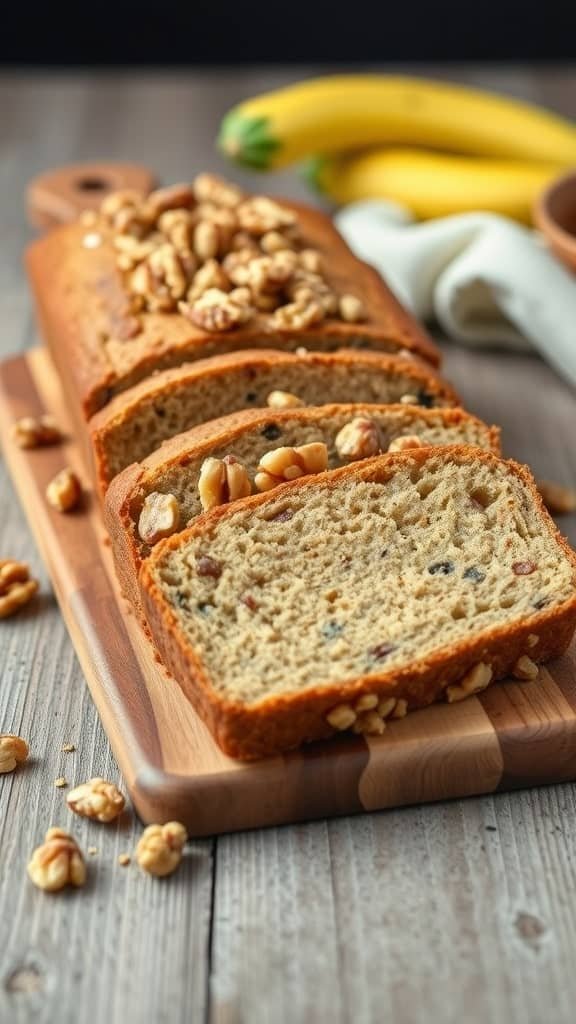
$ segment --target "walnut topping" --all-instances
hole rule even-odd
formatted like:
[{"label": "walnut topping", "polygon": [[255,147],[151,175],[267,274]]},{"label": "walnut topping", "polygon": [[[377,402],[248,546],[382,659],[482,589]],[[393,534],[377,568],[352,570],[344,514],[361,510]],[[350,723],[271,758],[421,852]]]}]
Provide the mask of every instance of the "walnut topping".
[{"label": "walnut topping", "polygon": [[526,655],[522,655],[516,662],[513,668],[513,673],[514,677],[520,680],[533,680],[539,675],[539,667],[531,658]]},{"label": "walnut topping", "polygon": [[489,685],[493,674],[491,666],[483,662],[480,662],[467,672],[461,680],[459,684],[447,686],[445,692],[446,699],[448,703],[460,701],[473,694],[482,691]]},{"label": "walnut topping", "polygon": [[203,509],[208,510],[214,507],[243,498],[251,494],[252,489],[246,468],[232,456],[226,456],[222,460],[212,457],[204,460],[201,468],[198,485],[200,500]]},{"label": "walnut topping", "polygon": [[263,455],[260,461],[255,479],[255,485],[259,491],[266,491],[285,481],[293,480],[307,474],[316,473],[326,470],[328,463],[328,455],[327,446],[322,442],[313,442],[299,447],[281,447]]},{"label": "walnut topping", "polygon": [[46,833],[45,842],[34,851],[27,868],[29,877],[36,886],[43,890],[53,892],[58,891],[69,885],[80,887],[84,885],[86,878],[86,866],[81,852],[75,839],[67,832],[59,828],[50,828]]},{"label": "walnut topping", "polygon": [[68,806],[72,811],[80,816],[96,820],[103,823],[108,823],[116,819],[121,813],[125,805],[125,798],[115,785],[101,778],[93,778],[87,782],[76,787],[69,792],[66,799]]},{"label": "walnut topping", "polygon": [[211,288],[206,291],[193,304],[180,303],[179,308],[181,312],[197,326],[207,331],[216,333],[224,332],[239,326],[244,323],[252,316],[253,308],[247,300],[247,293],[243,291],[240,297],[238,289],[228,294],[217,288]]},{"label": "walnut topping", "polygon": [[417,435],[403,435],[391,441],[388,447],[388,452],[399,452],[411,449],[423,447],[423,443]]},{"label": "walnut topping", "polygon": [[178,501],[174,495],[169,493],[151,492],[145,499],[138,521],[138,532],[141,539],[145,544],[152,546],[160,540],[173,534],[178,528],[180,521],[180,507]]},{"label": "walnut topping", "polygon": [[69,512],[78,506],[81,496],[81,488],[80,483],[76,475],[71,469],[67,467],[60,471],[47,486],[46,491],[46,496],[47,500],[52,507],[61,512]]},{"label": "walnut topping", "polygon": [[380,432],[377,422],[366,415],[355,418],[343,427],[336,436],[335,441],[336,450],[340,459],[347,461],[353,461],[370,457],[376,454],[381,450]]},{"label": "walnut topping", "polygon": [[537,480],[537,486],[545,505],[552,514],[561,515],[576,511],[576,490],[548,480]]},{"label": "walnut topping", "polygon": [[26,416],[16,421],[12,428],[11,437],[20,448],[28,449],[55,444],[61,441],[62,435],[54,418],[47,413],[38,417]]},{"label": "walnut topping", "polygon": [[[117,252],[117,265],[130,296],[139,302],[130,312],[172,313],[178,310],[204,331],[226,332],[262,313],[269,318],[272,330],[302,330],[330,315],[352,322],[366,317],[360,299],[349,294],[338,296],[324,277],[321,253],[307,246],[300,233],[295,213],[266,196],[245,196],[240,189],[211,174],[201,174],[191,185],[182,184],[153,191],[146,199],[131,189],[108,195],[101,206],[100,219],[90,226],[103,228]],[[203,302],[209,290],[228,293],[232,284],[251,289],[243,303],[215,295]],[[117,335],[127,340],[139,333],[143,327],[133,316]]]},{"label": "walnut topping", "polygon": [[353,323],[365,319],[365,311],[362,303],[357,297],[350,294],[345,294],[340,297],[339,304],[339,310],[341,318],[345,321]]},{"label": "walnut topping", "polygon": [[302,400],[292,393],[278,390],[276,390],[269,393],[266,400],[267,407],[277,409],[281,409],[301,407],[305,404]]},{"label": "walnut topping", "polygon": [[148,873],[158,877],[164,877],[174,872],[181,862],[184,847],[187,841],[187,833],[185,827],[178,822],[170,822],[164,825],[150,825],[144,831],[137,845],[136,852],[136,858],[140,867]]},{"label": "walnut topping", "polygon": [[0,774],[5,774],[14,771],[17,765],[23,764],[27,760],[29,752],[28,744],[19,736],[12,734],[0,734]]}]

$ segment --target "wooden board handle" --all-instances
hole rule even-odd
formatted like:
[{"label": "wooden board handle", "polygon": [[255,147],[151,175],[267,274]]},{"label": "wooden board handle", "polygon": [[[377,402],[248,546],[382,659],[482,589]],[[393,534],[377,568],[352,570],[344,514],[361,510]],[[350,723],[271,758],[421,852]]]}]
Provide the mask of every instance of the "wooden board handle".
[{"label": "wooden board handle", "polygon": [[27,212],[30,223],[41,230],[47,230],[76,219],[82,211],[97,209],[107,193],[124,188],[134,189],[146,194],[156,186],[156,179],[152,172],[144,166],[131,163],[94,162],[68,165],[45,172],[30,183],[27,190]]}]

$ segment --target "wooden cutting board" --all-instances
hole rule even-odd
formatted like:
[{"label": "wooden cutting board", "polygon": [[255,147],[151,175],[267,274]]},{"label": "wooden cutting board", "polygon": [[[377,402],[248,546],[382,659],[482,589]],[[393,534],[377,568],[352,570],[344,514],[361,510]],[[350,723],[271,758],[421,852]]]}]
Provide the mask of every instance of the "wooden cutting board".
[{"label": "wooden cutting board", "polygon": [[[34,536],[51,575],[54,588],[87,681],[139,815],[147,822],[180,819],[195,836],[520,787],[576,779],[576,645],[567,655],[542,669],[537,682],[496,684],[480,696],[452,706],[439,704],[390,724],[382,738],[340,737],[287,756],[245,765],[228,758],[220,751],[178,686],[156,662],[150,644],[118,590],[97,503],[90,491],[79,445],[74,442],[58,380],[46,350],[37,349],[0,365],[0,429],[6,460]],[[20,415],[52,412],[68,434],[63,446],[24,451],[10,441],[10,426]],[[77,470],[87,488],[82,509],[63,516],[46,504],[44,492],[48,481],[67,463]]]}]

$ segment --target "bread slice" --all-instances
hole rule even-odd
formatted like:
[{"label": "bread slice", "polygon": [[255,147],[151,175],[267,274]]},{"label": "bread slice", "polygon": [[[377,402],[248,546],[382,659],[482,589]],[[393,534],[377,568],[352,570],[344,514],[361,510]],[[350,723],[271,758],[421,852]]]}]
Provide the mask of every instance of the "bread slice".
[{"label": "bread slice", "polygon": [[343,349],[335,353],[302,352],[297,354],[272,350],[247,350],[215,357],[157,373],[119,395],[91,419],[89,427],[93,445],[97,484],[102,494],[114,476],[131,463],[142,461],[165,440],[206,421],[246,408],[266,407],[268,395],[275,390],[286,391],[296,395],[305,405],[313,405],[348,402],[387,404],[412,396],[412,402],[429,408],[459,405],[457,394],[424,361]]},{"label": "bread slice", "polygon": [[346,729],[365,734],[381,733],[389,716],[399,716],[439,699],[458,700],[509,674],[525,678],[535,675],[537,663],[564,652],[576,627],[576,559],[544,509],[529,471],[524,467],[467,447],[416,450],[372,459],[316,477],[308,477],[207,513],[187,530],[160,543],[142,567],[140,583],[143,604],[153,638],[162,657],[226,753],[244,760],[280,753]]},{"label": "bread slice", "polygon": [[259,462],[264,454],[279,447],[293,447],[320,441],[328,446],[328,466],[333,468],[343,465],[335,446],[336,436],[345,425],[360,416],[366,416],[377,424],[382,450],[386,451],[392,440],[405,435],[417,435],[422,442],[430,445],[464,443],[499,451],[499,431],[459,409],[428,409],[404,405],[385,406],[349,404],[319,407],[297,408],[282,412],[262,409],[241,412],[208,423],[171,439],[140,464],[129,467],[112,481],[105,499],[105,521],[111,536],[116,567],[124,593],[137,605],[138,601],[137,576],[141,560],[149,555],[151,549],[139,538],[138,525],[145,499],[154,492],[174,495],[178,505],[180,526],[184,527],[202,512],[198,490],[200,471],[205,459],[234,455],[247,469],[250,479],[254,479]]},{"label": "bread slice", "polygon": [[362,322],[348,323],[333,317],[305,328],[274,326],[268,313],[260,313],[243,326],[221,333],[209,333],[178,312],[143,312],[134,331],[125,285],[116,265],[116,253],[102,218],[90,228],[80,221],[54,230],[32,244],[27,253],[27,268],[36,303],[41,328],[63,382],[66,396],[78,422],[93,415],[115,396],[155,371],[226,352],[254,348],[293,350],[303,345],[315,350],[332,351],[342,347],[366,348],[382,352],[414,351],[436,366],[440,361],[439,351],[423,329],[401,306],[374,269],[356,259],[327,216],[314,209],[294,203],[282,203],[283,208],[294,213],[305,245],[320,252],[328,284],[340,295],[350,293],[362,301],[367,317]]}]

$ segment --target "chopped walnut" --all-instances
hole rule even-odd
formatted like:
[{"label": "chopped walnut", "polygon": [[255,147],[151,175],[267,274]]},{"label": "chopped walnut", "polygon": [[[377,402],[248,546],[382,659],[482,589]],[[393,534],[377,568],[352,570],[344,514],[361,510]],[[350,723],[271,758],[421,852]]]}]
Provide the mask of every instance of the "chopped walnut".
[{"label": "chopped walnut", "polygon": [[29,877],[36,886],[43,890],[53,892],[58,891],[69,885],[80,887],[84,885],[86,878],[86,866],[80,849],[75,839],[67,832],[59,828],[50,828],[46,833],[45,842],[34,851],[27,868]]},{"label": "chopped walnut", "polygon": [[539,667],[531,658],[526,655],[522,655],[516,662],[513,668],[513,673],[514,677],[520,680],[533,680],[539,675]]},{"label": "chopped walnut", "polygon": [[246,283],[255,293],[264,292],[276,292],[283,288],[293,275],[297,262],[297,255],[292,250],[281,250],[272,255],[255,258],[248,262],[246,269]]},{"label": "chopped walnut", "polygon": [[160,540],[173,534],[178,528],[180,521],[180,507],[178,501],[174,495],[169,493],[152,492],[146,496],[138,522],[138,532],[142,541],[151,547]]},{"label": "chopped walnut", "polygon": [[140,867],[148,873],[158,877],[164,877],[174,872],[181,862],[184,847],[188,837],[185,827],[180,822],[170,822],[164,825],[150,825],[144,831],[137,845],[136,852],[136,858]]},{"label": "chopped walnut", "polygon": [[180,258],[174,246],[167,242],[158,247],[149,257],[148,264],[156,283],[156,290],[163,287],[167,290],[168,294],[175,302],[183,297],[186,293],[188,285],[188,279]]},{"label": "chopped walnut", "polygon": [[320,273],[322,269],[322,258],[320,253],[314,249],[304,249],[299,252],[298,259],[300,266],[309,271],[315,273]]},{"label": "chopped walnut", "polygon": [[47,486],[46,491],[46,496],[47,500],[52,507],[61,512],[67,512],[71,511],[78,506],[81,496],[81,487],[76,474],[68,467],[60,471]]},{"label": "chopped walnut", "polygon": [[343,294],[339,300],[339,310],[341,318],[345,321],[353,323],[363,320],[366,316],[363,304],[358,298],[350,294]]},{"label": "chopped walnut", "polygon": [[205,220],[198,223],[194,231],[194,241],[193,239],[194,250],[199,259],[203,261],[215,258],[218,254],[220,242],[219,233],[216,225],[211,221]]},{"label": "chopped walnut", "polygon": [[292,248],[291,241],[283,234],[277,231],[271,231],[261,237],[260,242],[260,246],[263,252],[270,254],[280,251]]},{"label": "chopped walnut", "polygon": [[339,731],[343,731],[348,729],[356,722],[356,711],[348,704],[339,704],[326,714],[326,720],[331,726]]},{"label": "chopped walnut", "polygon": [[62,435],[54,418],[47,413],[38,417],[25,416],[15,422],[12,428],[11,437],[20,448],[28,449],[55,444],[61,441]]},{"label": "chopped walnut", "polygon": [[268,394],[266,401],[268,407],[276,409],[283,409],[301,407],[305,404],[302,400],[292,393],[278,390],[274,390]]},{"label": "chopped walnut", "polygon": [[251,494],[252,489],[246,468],[232,456],[226,456],[222,460],[215,458],[209,458],[204,461],[201,468],[198,485],[200,501],[203,509],[208,510],[214,507],[237,500]]},{"label": "chopped walnut", "polygon": [[281,447],[267,453],[261,458],[255,478],[255,485],[259,491],[267,491],[283,482],[296,479],[307,474],[322,472],[327,469],[328,461],[327,445],[322,442],[313,442],[308,444],[296,447]]},{"label": "chopped walnut", "polygon": [[[179,306],[180,311],[199,327],[210,332],[224,332],[237,327],[246,322],[253,313],[253,307],[244,301],[240,301],[237,292],[228,294],[216,288],[210,288],[202,296],[190,305],[181,302]],[[242,292],[242,299],[246,299],[246,293]]]},{"label": "chopped walnut", "polygon": [[547,508],[552,514],[561,515],[570,513],[576,511],[576,490],[548,480],[538,480],[537,485],[538,489]]},{"label": "chopped walnut", "polygon": [[373,694],[364,694],[354,702],[354,711],[357,713],[377,708],[379,703],[377,695]]},{"label": "chopped walnut", "polygon": [[336,451],[341,459],[349,462],[370,457],[377,454],[381,449],[381,441],[379,427],[376,421],[366,415],[355,418],[344,426],[337,434],[335,440]]},{"label": "chopped walnut", "polygon": [[230,281],[223,268],[216,259],[209,259],[198,269],[194,275],[187,297],[189,301],[195,301],[204,293],[210,289],[218,289],[223,292],[229,291],[230,287]]},{"label": "chopped walnut", "polygon": [[125,798],[115,785],[101,778],[92,778],[91,780],[72,789],[67,796],[66,801],[70,809],[80,816],[106,823],[113,821],[120,815],[125,805]]},{"label": "chopped walnut", "polygon": [[370,710],[360,714],[352,728],[354,733],[365,735],[382,735],[386,728],[386,723],[380,716],[376,710]]},{"label": "chopped walnut", "polygon": [[220,206],[234,208],[245,198],[241,190],[218,176],[207,173],[197,175],[193,183],[194,196],[199,203],[210,202]]},{"label": "chopped walnut", "polygon": [[392,440],[388,447],[388,452],[400,452],[412,449],[424,447],[423,443],[417,435],[403,435]]},{"label": "chopped walnut", "polygon": [[273,231],[280,231],[284,228],[293,226],[296,222],[296,217],[292,212],[267,197],[261,196],[256,196],[245,200],[238,206],[236,210],[240,227],[255,236],[261,236]]},{"label": "chopped walnut", "polygon": [[483,662],[480,662],[467,672],[461,680],[459,684],[447,686],[445,691],[446,699],[448,703],[460,701],[473,694],[482,691],[489,685],[493,674],[491,666]]},{"label": "chopped walnut", "polygon": [[0,594],[4,593],[13,583],[17,583],[26,582],[29,578],[29,568],[25,563],[9,560],[2,560],[0,563]]},{"label": "chopped walnut", "polygon": [[14,614],[31,600],[38,591],[38,582],[32,578],[21,582],[19,581],[3,585],[0,589],[0,619],[7,618]]},{"label": "chopped walnut", "polygon": [[307,300],[300,300],[278,307],[271,317],[271,326],[276,329],[283,330],[300,330],[319,322],[324,318],[324,311],[320,302],[313,298]]},{"label": "chopped walnut", "polygon": [[195,196],[190,185],[183,183],[157,189],[149,194],[146,199],[144,205],[146,212],[152,221],[156,221],[165,212],[193,206],[195,202]]},{"label": "chopped walnut", "polygon": [[14,771],[17,766],[26,762],[29,752],[28,744],[20,737],[14,734],[0,734],[0,774],[5,774]]}]

